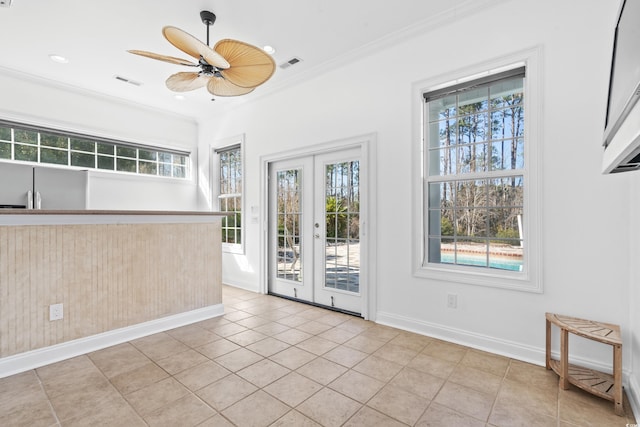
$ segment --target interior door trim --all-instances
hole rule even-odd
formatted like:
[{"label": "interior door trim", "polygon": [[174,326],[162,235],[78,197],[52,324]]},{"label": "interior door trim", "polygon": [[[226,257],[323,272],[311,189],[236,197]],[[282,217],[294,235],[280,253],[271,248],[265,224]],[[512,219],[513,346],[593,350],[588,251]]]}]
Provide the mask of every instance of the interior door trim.
[{"label": "interior door trim", "polygon": [[375,321],[377,312],[377,275],[375,270],[377,265],[376,216],[376,188],[375,184],[376,170],[376,147],[377,133],[366,134],[305,147],[262,156],[260,158],[260,240],[259,291],[264,294],[268,293],[269,268],[268,235],[268,218],[269,164],[273,162],[306,156],[312,156],[352,148],[359,148],[362,172],[360,178],[365,185],[364,190],[361,195],[361,219],[362,238],[366,243],[361,246],[361,264],[366,267],[361,271],[361,283],[367,283],[361,290],[362,306],[361,316],[365,319]]}]

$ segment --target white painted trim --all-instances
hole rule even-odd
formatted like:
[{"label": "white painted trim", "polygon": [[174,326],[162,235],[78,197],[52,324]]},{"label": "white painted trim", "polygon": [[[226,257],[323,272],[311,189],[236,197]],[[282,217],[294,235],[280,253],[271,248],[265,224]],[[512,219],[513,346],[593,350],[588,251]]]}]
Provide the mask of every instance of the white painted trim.
[{"label": "white painted trim", "polygon": [[627,389],[627,395],[633,414],[637,419],[640,414],[640,385],[637,381],[635,375],[629,375],[629,379]]},{"label": "white painted trim", "polygon": [[22,353],[0,359],[0,378],[5,377],[84,354],[153,334],[219,316],[224,315],[224,308],[222,304],[218,304],[162,318],[90,336],[43,348]]},{"label": "white painted trim", "polygon": [[268,198],[269,164],[273,162],[301,157],[321,154],[355,147],[359,148],[362,165],[361,178],[366,184],[365,192],[361,193],[361,206],[366,206],[366,211],[361,211],[361,226],[367,241],[361,256],[362,264],[367,266],[367,271],[361,271],[361,282],[367,284],[362,293],[362,316],[368,320],[375,320],[377,313],[377,203],[376,195],[377,158],[377,133],[370,133],[285,151],[260,157],[260,204],[261,208],[260,235],[259,293],[268,294],[268,242]]},{"label": "white painted trim", "polygon": [[[453,343],[522,361],[540,366],[545,366],[546,354],[546,348],[531,346],[520,343],[471,332],[439,324],[427,322],[417,319],[389,313],[378,312],[378,318],[377,323]],[[572,363],[591,369],[611,373],[612,369],[611,365],[596,360],[572,356]],[[623,370],[623,385],[630,381],[635,383],[628,370]],[[637,384],[630,384],[635,390],[634,398],[638,404],[638,389]],[[552,356],[559,360],[560,354],[552,351]]]}]

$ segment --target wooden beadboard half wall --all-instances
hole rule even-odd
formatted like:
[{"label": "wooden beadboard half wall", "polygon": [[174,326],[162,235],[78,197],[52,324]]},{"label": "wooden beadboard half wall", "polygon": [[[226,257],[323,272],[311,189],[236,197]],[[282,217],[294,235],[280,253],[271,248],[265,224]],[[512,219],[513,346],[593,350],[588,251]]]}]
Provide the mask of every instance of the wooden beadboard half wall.
[{"label": "wooden beadboard half wall", "polygon": [[[19,354],[207,307],[221,304],[221,255],[220,218],[214,218],[210,222],[184,223],[84,224],[48,225],[0,225],[0,359]],[[50,321],[50,305],[63,303],[63,319]]]}]

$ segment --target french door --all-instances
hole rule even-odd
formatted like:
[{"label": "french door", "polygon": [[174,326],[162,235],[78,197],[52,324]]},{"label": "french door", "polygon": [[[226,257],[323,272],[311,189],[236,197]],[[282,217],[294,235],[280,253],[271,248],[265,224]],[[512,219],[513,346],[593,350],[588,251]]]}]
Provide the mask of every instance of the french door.
[{"label": "french door", "polygon": [[361,300],[360,214],[361,176],[360,147],[279,161],[269,162],[269,292],[275,294],[355,313],[362,313]]}]

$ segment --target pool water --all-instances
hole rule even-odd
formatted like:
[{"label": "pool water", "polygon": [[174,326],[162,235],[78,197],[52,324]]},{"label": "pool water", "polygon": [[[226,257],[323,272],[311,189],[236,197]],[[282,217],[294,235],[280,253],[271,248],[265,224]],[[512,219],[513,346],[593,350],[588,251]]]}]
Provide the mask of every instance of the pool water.
[{"label": "pool water", "polygon": [[[447,252],[445,253],[441,253],[441,263],[446,264],[453,264],[462,265],[487,267],[487,262],[486,257],[474,255],[462,254],[458,253],[457,258],[457,263],[454,259],[454,254]],[[522,271],[523,259],[513,259],[502,257],[490,257],[489,262],[489,268],[493,268],[514,271]]]}]

